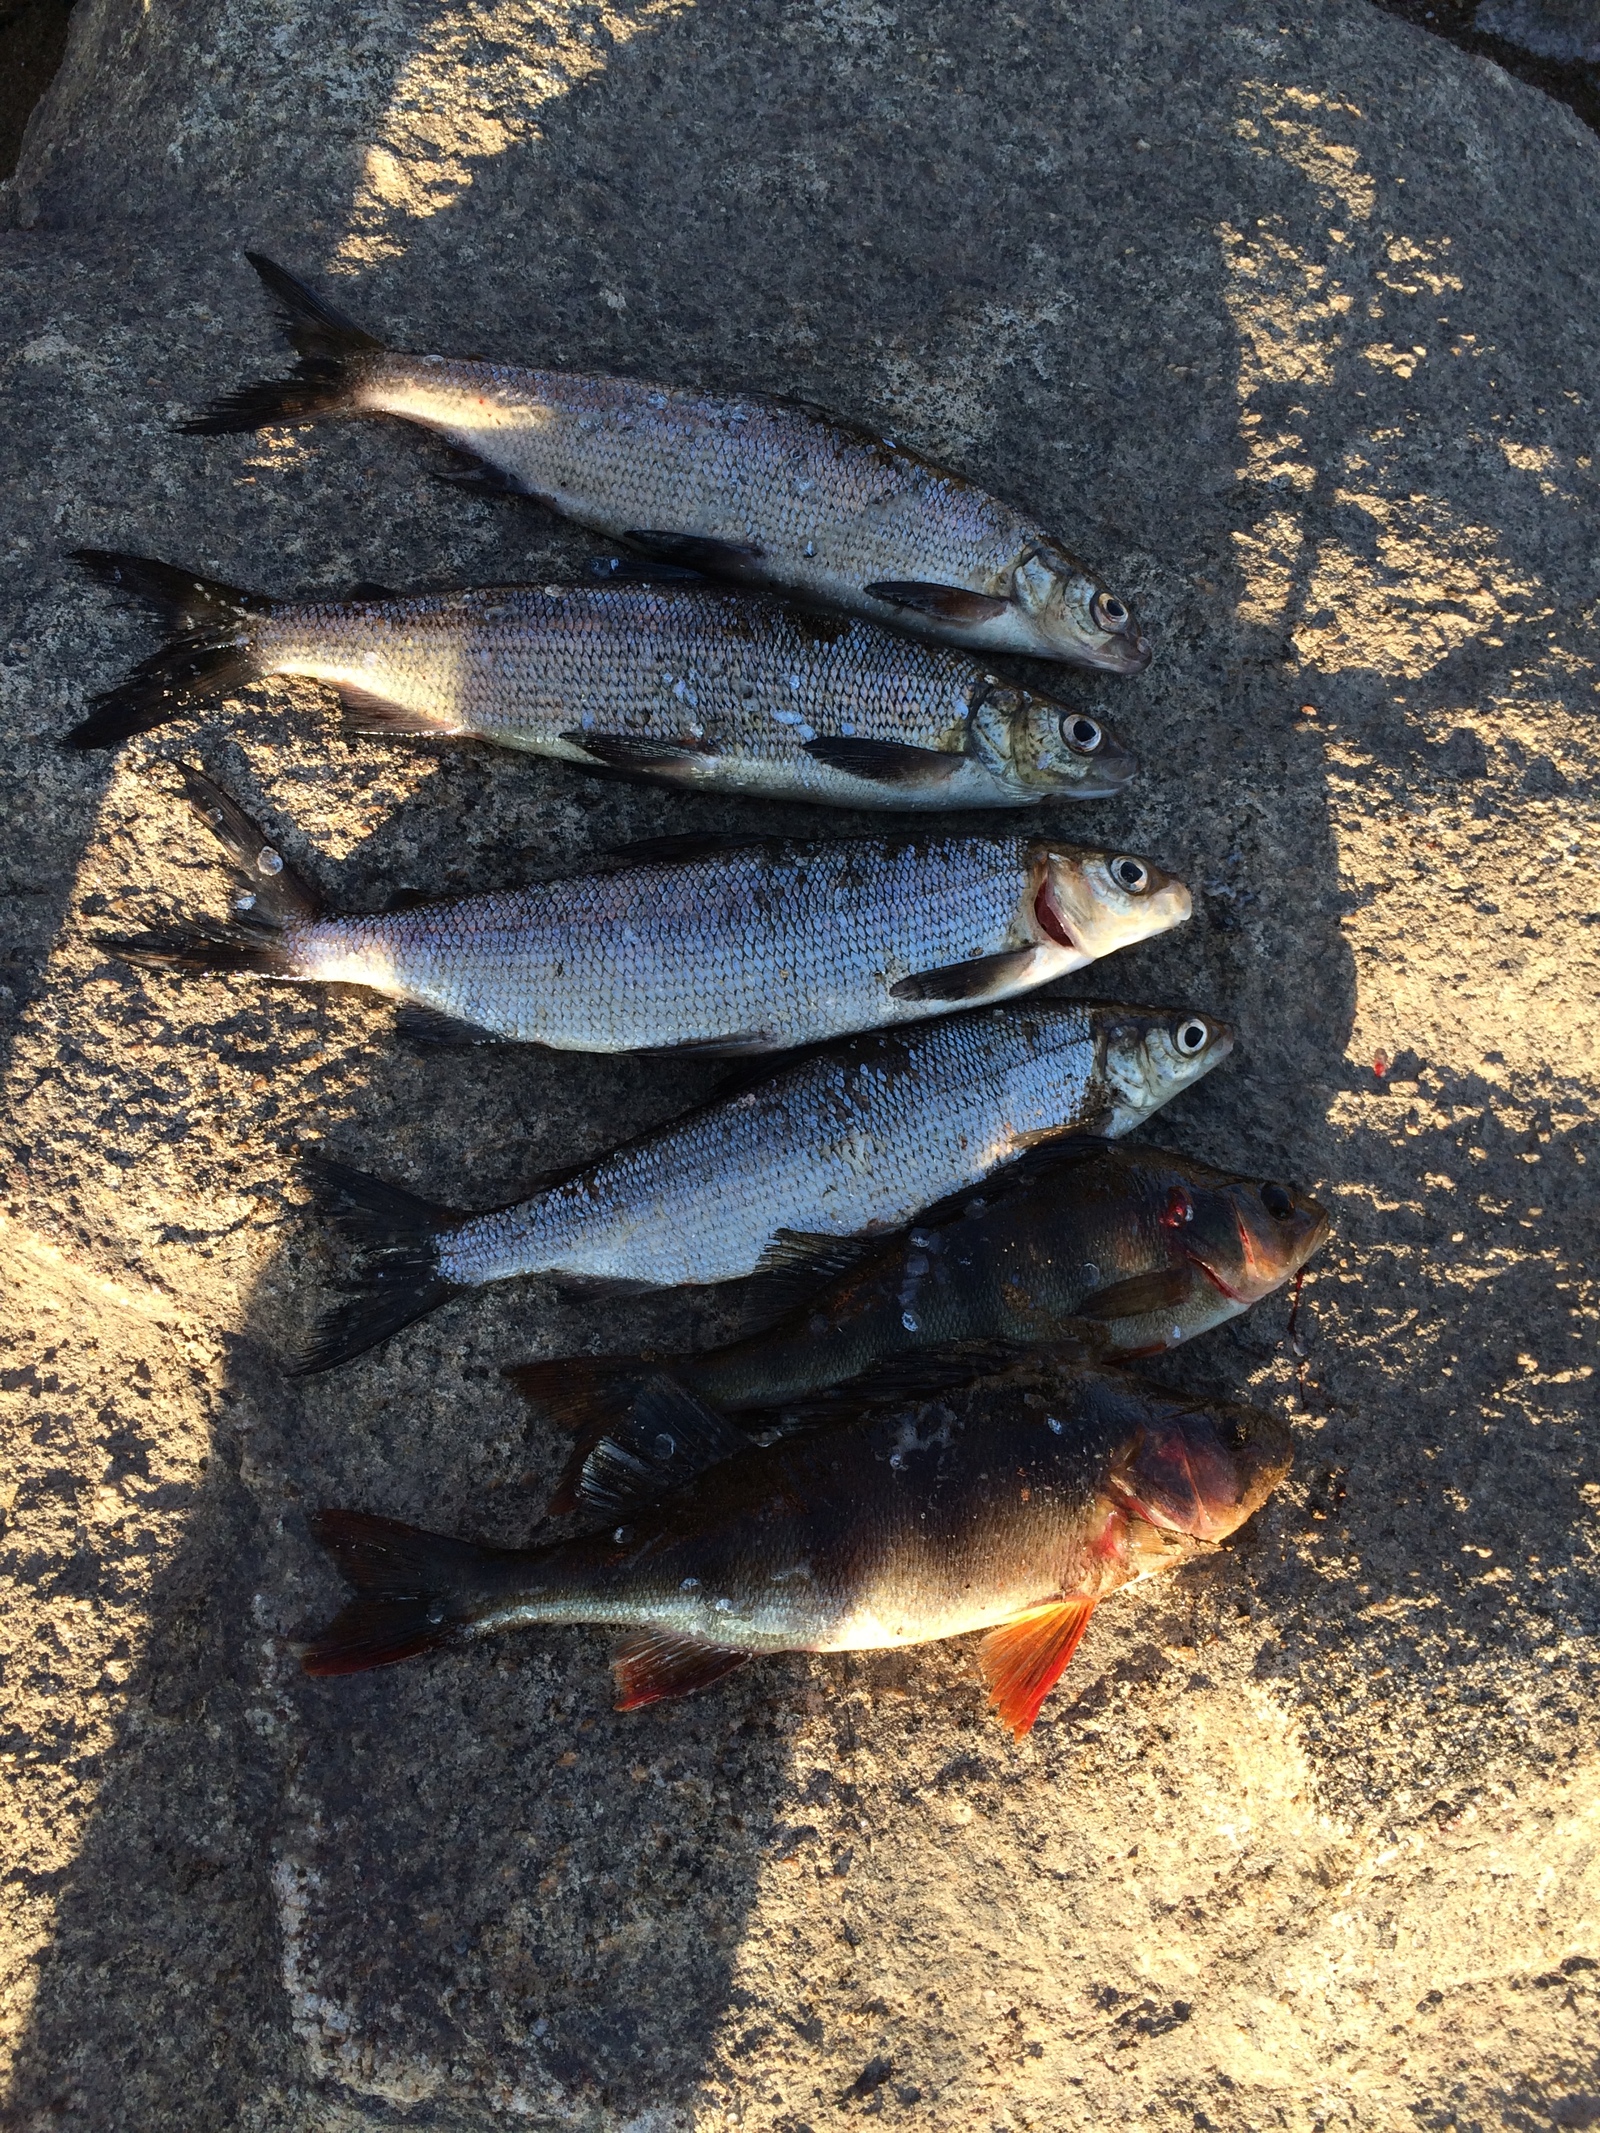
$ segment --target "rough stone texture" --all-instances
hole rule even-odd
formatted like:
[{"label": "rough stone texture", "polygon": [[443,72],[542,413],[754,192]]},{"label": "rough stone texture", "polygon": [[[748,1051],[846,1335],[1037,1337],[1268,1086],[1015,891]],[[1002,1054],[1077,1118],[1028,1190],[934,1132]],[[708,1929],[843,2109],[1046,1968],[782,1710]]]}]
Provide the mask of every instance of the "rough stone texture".
[{"label": "rough stone texture", "polygon": [[[477,6],[80,0],[66,71],[33,125],[0,243],[5,579],[4,1366],[8,2125],[353,2129],[386,2125],[815,2129],[861,2115],[942,2128],[1583,2126],[1599,2118],[1594,1347],[1596,875],[1595,140],[1558,106],[1360,4],[1194,0],[973,11],[950,0],[484,0]],[[206,444],[170,434],[174,414],[270,360],[244,242],[326,277],[401,341],[789,390],[878,417],[1034,505],[1143,600],[1161,655],[1137,684],[1076,684],[1137,738],[1148,774],[1096,827],[1171,860],[1201,889],[1194,927],[1124,958],[1099,988],[1226,1010],[1246,1048],[1160,1125],[1175,1146],[1312,1185],[1336,1208],[1339,1238],[1306,1288],[1310,1362],[1289,1353],[1283,1301],[1165,1365],[1175,1379],[1285,1403],[1303,1438],[1298,1477],[1238,1547],[1101,1619],[1030,1743],[1014,1749],[985,1717],[969,1651],[763,1665],[684,1707],[611,1714],[600,1637],[532,1636],[354,1683],[303,1683],[285,1640],[334,1596],[304,1534],[307,1504],[346,1500],[510,1540],[530,1528],[559,1450],[501,1386],[500,1362],[638,1331],[526,1287],[455,1307],[341,1378],[293,1388],[271,1363],[327,1264],[294,1180],[293,1149],[313,1139],[448,1198],[484,1204],[702,1093],[705,1069],[401,1051],[378,1004],[132,974],[95,937],[225,893],[165,763],[203,760],[344,900],[516,880],[526,867],[666,828],[798,821],[467,752],[347,742],[317,692],[272,691],[107,761],[63,755],[54,740],[151,636],[60,565],[73,543],[140,545],[264,587],[549,576],[584,547],[531,512],[443,491],[413,435],[355,426]]]}]

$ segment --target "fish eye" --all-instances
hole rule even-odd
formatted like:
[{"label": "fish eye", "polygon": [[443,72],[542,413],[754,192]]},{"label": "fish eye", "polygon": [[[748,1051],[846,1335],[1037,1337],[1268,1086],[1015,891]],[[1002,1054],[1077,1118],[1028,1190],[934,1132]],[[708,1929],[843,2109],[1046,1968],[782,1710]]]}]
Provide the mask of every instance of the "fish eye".
[{"label": "fish eye", "polygon": [[1204,1048],[1209,1032],[1203,1021],[1196,1017],[1192,1017],[1179,1024],[1174,1034],[1174,1042],[1181,1055],[1192,1057]]},{"label": "fish eye", "polygon": [[1113,632],[1123,630],[1129,621],[1129,612],[1125,604],[1114,596],[1103,592],[1096,592],[1091,602],[1091,617],[1099,628]]},{"label": "fish eye", "polygon": [[1275,1220],[1282,1221],[1288,1219],[1294,1212],[1292,1196],[1286,1188],[1276,1183],[1269,1183],[1262,1188],[1260,1197],[1266,1210]]},{"label": "fish eye", "polygon": [[1087,754],[1097,751],[1103,743],[1103,732],[1096,722],[1082,714],[1063,714],[1061,721],[1061,736],[1066,745],[1074,751]]},{"label": "fish eye", "polygon": [[1116,857],[1111,861],[1109,870],[1114,881],[1125,890],[1132,894],[1142,894],[1150,885],[1150,872],[1143,862],[1136,858],[1124,855]]}]

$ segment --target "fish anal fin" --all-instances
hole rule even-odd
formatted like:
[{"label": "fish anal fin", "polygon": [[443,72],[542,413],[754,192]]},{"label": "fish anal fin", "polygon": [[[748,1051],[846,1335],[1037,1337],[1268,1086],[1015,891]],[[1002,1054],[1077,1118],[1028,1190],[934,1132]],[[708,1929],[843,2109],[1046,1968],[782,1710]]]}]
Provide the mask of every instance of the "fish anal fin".
[{"label": "fish anal fin", "polygon": [[700,1642],[663,1629],[646,1629],[627,1638],[615,1651],[611,1664],[618,1692],[616,1710],[633,1710],[661,1700],[690,1694],[714,1684],[751,1659],[751,1652]]},{"label": "fish anal fin", "polygon": [[758,545],[737,543],[713,537],[657,530],[630,530],[622,536],[633,547],[653,560],[723,576],[745,574],[762,556],[764,551]]},{"label": "fish anal fin", "polygon": [[907,975],[890,986],[890,996],[896,1000],[958,1003],[1005,996],[1025,984],[1038,952],[1031,946],[974,958],[939,969]]},{"label": "fish anal fin", "polygon": [[591,559],[588,567],[591,575],[612,582],[652,584],[703,582],[703,573],[690,568],[644,557],[615,557]]},{"label": "fish anal fin", "polygon": [[639,738],[575,729],[563,732],[559,737],[570,745],[580,747],[599,765],[640,775],[691,781],[702,767],[715,759],[716,750],[704,742]]},{"label": "fish anal fin", "polygon": [[395,1020],[396,1033],[412,1044],[450,1049],[458,1049],[503,1043],[507,1041],[498,1033],[471,1022],[425,1006],[409,1004],[398,1009]]},{"label": "fish anal fin", "polygon": [[779,1229],[764,1248],[746,1288],[741,1316],[744,1333],[759,1331],[811,1300],[824,1285],[849,1273],[883,1249],[892,1233],[882,1232],[846,1236]]},{"label": "fish anal fin", "polygon": [[446,717],[442,718],[403,704],[360,686],[341,681],[332,684],[342,704],[345,729],[352,733],[403,733],[438,737],[462,730]]},{"label": "fish anal fin", "polygon": [[803,744],[806,753],[825,766],[866,781],[906,789],[928,788],[949,782],[960,770],[966,758],[958,754],[894,742],[845,736],[819,736]]},{"label": "fish anal fin", "polygon": [[1193,1277],[1187,1268],[1173,1267],[1147,1272],[1101,1288],[1082,1301],[1077,1308],[1076,1316],[1102,1322],[1139,1316],[1173,1307],[1187,1299]]},{"label": "fish anal fin", "polygon": [[702,1057],[711,1059],[752,1057],[767,1054],[782,1048],[771,1031],[757,1030],[705,1038],[686,1039],[670,1045],[634,1048],[633,1056],[640,1058]]},{"label": "fish anal fin", "polygon": [[1006,599],[962,588],[918,581],[877,581],[864,587],[867,594],[890,605],[917,612],[950,624],[969,626],[992,620],[1005,612],[1010,604]]},{"label": "fish anal fin", "polygon": [[1057,1602],[1028,1612],[988,1632],[980,1644],[980,1666],[990,1690],[990,1704],[1019,1741],[1031,1730],[1046,1698],[1072,1658],[1097,1602],[1091,1598]]}]

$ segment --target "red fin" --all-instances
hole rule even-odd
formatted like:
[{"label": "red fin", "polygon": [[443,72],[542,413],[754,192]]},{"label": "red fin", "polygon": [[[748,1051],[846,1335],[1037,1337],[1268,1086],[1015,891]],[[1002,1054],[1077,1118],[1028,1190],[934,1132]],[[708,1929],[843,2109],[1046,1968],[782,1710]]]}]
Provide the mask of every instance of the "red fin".
[{"label": "red fin", "polygon": [[689,1694],[715,1683],[751,1658],[752,1653],[699,1641],[662,1629],[645,1629],[626,1639],[613,1654],[612,1669],[619,1693],[615,1709],[630,1710],[671,1697]]},{"label": "red fin", "polygon": [[980,1647],[980,1665],[991,1692],[990,1703],[1019,1740],[1031,1730],[1044,1701],[1074,1654],[1097,1602],[1091,1599],[1060,1602],[1025,1614],[987,1633]]}]

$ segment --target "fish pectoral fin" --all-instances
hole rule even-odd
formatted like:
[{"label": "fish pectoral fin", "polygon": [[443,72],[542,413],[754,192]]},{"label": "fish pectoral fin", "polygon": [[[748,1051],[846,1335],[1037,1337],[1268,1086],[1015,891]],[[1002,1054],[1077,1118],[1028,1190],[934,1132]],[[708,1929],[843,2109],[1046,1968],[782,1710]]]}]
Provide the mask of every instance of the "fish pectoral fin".
[{"label": "fish pectoral fin", "polygon": [[622,536],[629,544],[651,559],[717,575],[740,575],[763,556],[763,550],[756,544],[742,544],[713,537],[658,530],[629,530]]},{"label": "fish pectoral fin", "polygon": [[945,783],[957,775],[966,759],[958,754],[893,742],[844,736],[819,736],[803,744],[805,752],[827,767],[870,782],[904,788],[925,788]]},{"label": "fish pectoral fin", "polygon": [[1026,947],[967,960],[939,969],[908,975],[889,987],[890,997],[904,1001],[953,1002],[974,1001],[1008,994],[1024,983],[1038,953],[1034,947]]},{"label": "fish pectoral fin", "polygon": [[1030,1731],[1046,1698],[1072,1658],[1097,1602],[1093,1598],[1060,1602],[1028,1612],[986,1634],[979,1648],[980,1667],[990,1690],[990,1704],[1019,1740]]},{"label": "fish pectoral fin", "polygon": [[710,744],[700,741],[673,741],[630,737],[573,729],[562,732],[560,738],[568,744],[582,748],[597,764],[641,775],[691,780],[698,768],[715,759],[717,752]]},{"label": "fish pectoral fin", "polygon": [[1011,603],[1006,599],[957,587],[918,581],[876,581],[863,588],[868,595],[891,605],[927,615],[935,619],[958,625],[973,625],[994,619],[1006,611]]},{"label": "fish pectoral fin", "polygon": [[635,1709],[657,1701],[693,1693],[720,1680],[753,1657],[751,1652],[699,1641],[664,1629],[646,1629],[629,1637],[616,1649],[611,1664],[619,1695],[615,1707],[619,1711]]},{"label": "fish pectoral fin", "polygon": [[1192,1276],[1184,1268],[1167,1268],[1131,1277],[1095,1291],[1077,1307],[1077,1316],[1101,1322],[1140,1316],[1173,1307],[1185,1300],[1189,1293]]},{"label": "fish pectoral fin", "polygon": [[583,1505],[609,1516],[655,1504],[700,1473],[750,1447],[750,1438],[691,1394],[670,1375],[659,1371],[640,1385],[634,1397],[631,1414],[595,1442],[584,1458],[576,1492]]},{"label": "fish pectoral fin", "polygon": [[459,1049],[508,1042],[502,1035],[463,1018],[455,1017],[423,1005],[410,1004],[399,1007],[395,1020],[396,1034],[410,1043],[448,1049]]}]

